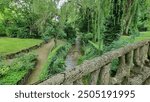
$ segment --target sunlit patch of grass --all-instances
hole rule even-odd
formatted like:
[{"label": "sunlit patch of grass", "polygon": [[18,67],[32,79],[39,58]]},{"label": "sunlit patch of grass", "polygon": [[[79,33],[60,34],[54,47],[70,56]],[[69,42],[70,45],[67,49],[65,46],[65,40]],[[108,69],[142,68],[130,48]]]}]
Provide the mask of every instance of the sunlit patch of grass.
[{"label": "sunlit patch of grass", "polygon": [[150,31],[146,32],[142,32],[141,31],[140,36],[136,37],[133,39],[132,37],[128,36],[122,36],[120,40],[131,40],[129,41],[133,40],[135,42],[146,40],[148,40],[149,39],[150,41]]},{"label": "sunlit patch of grass", "polygon": [[0,55],[5,55],[11,53],[17,52],[23,49],[25,49],[41,43],[42,41],[43,40],[33,39],[26,39],[12,38],[0,38]]}]

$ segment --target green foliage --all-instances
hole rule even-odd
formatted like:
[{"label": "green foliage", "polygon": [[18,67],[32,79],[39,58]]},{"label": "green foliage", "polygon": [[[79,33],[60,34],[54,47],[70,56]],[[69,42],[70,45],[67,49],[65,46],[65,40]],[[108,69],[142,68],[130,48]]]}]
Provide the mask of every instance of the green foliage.
[{"label": "green foliage", "polygon": [[61,44],[60,46],[58,46],[53,50],[51,50],[53,51],[49,53],[48,58],[46,64],[45,64],[42,72],[40,76],[40,80],[46,79],[49,74],[49,67],[50,67],[52,62],[53,62],[58,51],[62,46]]},{"label": "green foliage", "polygon": [[91,42],[94,36],[93,33],[80,33],[80,34],[82,41],[83,45],[86,45],[89,41],[90,40]]},{"label": "green foliage", "polygon": [[43,32],[42,38],[47,42],[50,38],[61,39],[66,38],[66,34],[60,26],[59,23],[54,22],[50,25],[51,24],[47,25],[48,26],[44,29],[46,30]]},{"label": "green foliage", "polygon": [[5,63],[7,62],[3,62],[3,64],[0,64],[0,84],[7,85],[9,84],[14,85],[18,83],[18,81],[19,81],[30,71],[34,68],[36,61],[37,55],[36,55],[32,53],[28,53],[30,54],[21,55],[16,58],[11,64]]},{"label": "green foliage", "polygon": [[95,43],[91,41],[89,41],[90,44],[98,51],[99,51],[99,47],[98,44]]},{"label": "green foliage", "polygon": [[84,62],[82,61],[88,60],[100,55],[100,54],[97,49],[97,48],[90,44],[87,45],[82,48],[83,56],[80,56],[77,63],[80,64]]},{"label": "green foliage", "polygon": [[48,42],[50,38],[54,37],[51,35],[54,34],[55,34],[54,28],[51,26],[47,26],[49,27],[46,27],[45,31],[42,35],[42,39],[46,42]]},{"label": "green foliage", "polygon": [[117,59],[113,59],[111,63],[111,67],[110,72],[111,76],[117,75],[116,74],[119,63],[119,60]]},{"label": "green foliage", "polygon": [[150,30],[150,24],[149,26],[150,22],[150,13],[149,12],[150,8],[150,4],[149,0],[145,0],[144,2],[142,1],[140,2],[140,6],[139,10],[140,8],[139,17],[139,21],[137,22],[138,24],[138,29],[141,31],[145,31]]},{"label": "green foliage", "polygon": [[15,71],[11,72],[10,70],[9,74],[5,75],[4,77],[0,78],[0,85],[16,85],[18,81],[20,81],[26,73],[26,71],[24,71],[16,72],[18,71],[14,72]]},{"label": "green foliage", "polygon": [[123,2],[124,1],[114,0],[112,2],[111,10],[110,14],[105,23],[105,28],[104,37],[104,41],[105,45],[107,45],[111,44],[114,40],[118,40],[121,35],[121,24],[122,16],[123,8],[122,10]]},{"label": "green foliage", "polygon": [[6,36],[5,32],[4,28],[5,30],[5,27],[1,21],[0,19],[0,35],[1,37]]},{"label": "green foliage", "polygon": [[[35,63],[33,63],[34,62],[36,61],[37,55],[30,53],[25,55],[20,55],[20,57],[16,59],[12,65],[14,67],[14,70],[21,71],[21,70],[29,70],[29,69],[32,69],[35,64]],[[32,63],[31,63],[32,62]]]},{"label": "green foliage", "polygon": [[61,72],[65,70],[65,63],[64,61],[66,60],[64,60],[67,55],[69,50],[71,46],[70,43],[65,44],[67,43],[64,44],[66,45],[60,45],[56,47],[56,48],[52,50],[53,51],[49,53],[48,59],[44,66],[44,68],[39,78],[41,80],[43,80],[53,75]]},{"label": "green foliage", "polygon": [[[33,11],[32,6],[32,0],[16,1],[8,0],[6,1],[10,1],[6,3],[4,2],[0,3],[2,6],[3,4],[2,11],[0,13],[1,14],[3,15],[3,19],[0,19],[0,26],[2,25],[2,27],[0,27],[0,30],[0,32],[1,30],[0,35],[11,37],[28,38],[36,38],[40,37],[39,33],[37,32],[38,30],[36,26],[35,27],[35,23],[38,17],[37,16]],[[5,0],[1,0],[3,1]]]},{"label": "green foliage", "polygon": [[104,50],[105,49],[104,51],[106,52],[114,50],[124,46],[128,44],[132,41],[133,42],[133,40],[131,40],[129,37],[127,41],[127,39],[124,39],[112,42],[112,44],[108,46],[105,46]]},{"label": "green foliage", "polygon": [[0,63],[0,77],[1,77],[7,74],[10,68],[8,68],[10,67],[2,63]]},{"label": "green foliage", "polygon": [[74,41],[75,43],[76,31],[72,25],[70,24],[65,24],[64,29],[64,33],[65,31],[66,35],[65,39],[69,40],[68,41],[73,43]]}]

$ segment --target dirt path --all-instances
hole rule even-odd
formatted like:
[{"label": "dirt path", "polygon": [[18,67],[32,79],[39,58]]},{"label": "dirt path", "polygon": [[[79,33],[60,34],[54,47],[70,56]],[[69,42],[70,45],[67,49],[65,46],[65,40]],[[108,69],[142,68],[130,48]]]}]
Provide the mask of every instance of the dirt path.
[{"label": "dirt path", "polygon": [[26,83],[27,85],[32,84],[38,81],[40,73],[42,72],[42,69],[44,65],[47,60],[50,49],[51,51],[54,45],[54,41],[52,39],[50,42],[37,49],[35,52],[36,52],[38,56],[37,60],[38,58],[38,60],[37,64],[32,73],[28,79]]}]

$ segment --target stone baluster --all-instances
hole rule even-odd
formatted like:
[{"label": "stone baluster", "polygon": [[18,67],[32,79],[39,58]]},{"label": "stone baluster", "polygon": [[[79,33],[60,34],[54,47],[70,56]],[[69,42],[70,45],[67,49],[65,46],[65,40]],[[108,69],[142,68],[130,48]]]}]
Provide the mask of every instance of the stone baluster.
[{"label": "stone baluster", "polygon": [[100,70],[100,69],[97,70],[91,73],[91,76],[90,85],[96,85],[98,81]]},{"label": "stone baluster", "polygon": [[[127,70],[126,66],[127,68],[126,64],[125,55],[124,55],[120,57],[119,58],[119,63],[116,75],[114,75],[116,76],[112,78],[110,83],[113,84],[117,84],[117,85],[122,83],[124,77],[127,76]],[[114,81],[114,82],[113,83],[113,81]]]},{"label": "stone baluster", "polygon": [[147,62],[149,62],[148,57],[149,44],[146,44],[144,47],[144,63]]},{"label": "stone baluster", "polygon": [[117,71],[116,76],[124,76],[125,74],[125,64],[126,66],[125,59],[125,55],[120,57],[119,58],[119,65]]},{"label": "stone baluster", "polygon": [[149,42],[148,54],[148,58],[150,61],[150,44]]},{"label": "stone baluster", "polygon": [[100,72],[100,78],[99,81],[100,79],[100,84],[103,85],[108,85],[110,82],[110,73],[111,63],[108,64],[103,67],[102,68]]},{"label": "stone baluster", "polygon": [[133,61],[135,66],[141,66],[140,57],[139,52],[139,48],[135,49],[134,52]]},{"label": "stone baluster", "polygon": [[126,64],[129,66],[133,67],[133,51],[132,51],[126,54]]},{"label": "stone baluster", "polygon": [[140,58],[140,62],[141,62],[140,66],[143,67],[145,62],[145,58],[144,54],[145,56],[144,52],[145,53],[144,49],[145,51],[145,46],[141,46],[143,47],[140,47],[139,54]]},{"label": "stone baluster", "polygon": [[130,72],[134,65],[133,62],[133,51],[130,52],[125,55],[126,57],[126,67],[127,65],[126,69],[127,75],[129,77],[130,76]]}]

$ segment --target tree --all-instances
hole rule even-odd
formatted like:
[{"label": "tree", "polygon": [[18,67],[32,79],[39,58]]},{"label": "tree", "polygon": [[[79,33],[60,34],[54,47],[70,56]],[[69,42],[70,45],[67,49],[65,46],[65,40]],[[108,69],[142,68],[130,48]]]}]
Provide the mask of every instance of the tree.
[{"label": "tree", "polygon": [[19,0],[15,1],[9,0],[5,0],[8,2],[6,3],[7,2],[2,2],[3,0],[1,1],[1,5],[3,5],[3,8],[0,9],[2,9],[1,12],[2,13],[4,17],[3,18],[2,24],[4,27],[3,32],[4,30],[3,34],[4,32],[7,36],[12,37],[29,38],[34,38],[32,37],[36,38],[39,37],[38,33],[36,32],[37,30],[36,26],[34,26],[35,21],[36,17],[36,15],[33,11],[32,13],[32,0]]},{"label": "tree", "polygon": [[149,26],[150,22],[150,11],[149,13],[150,9],[150,1],[148,0],[144,0],[140,2],[139,13],[139,18],[138,25],[138,29],[141,31],[145,31],[150,30],[150,24]]},{"label": "tree", "polygon": [[123,19],[122,24],[122,34],[129,35],[134,34],[138,32],[137,24],[138,20],[139,7],[140,3],[141,0],[128,0],[124,1],[123,11],[124,9],[123,13],[123,17],[122,21]]},{"label": "tree", "polygon": [[121,34],[121,27],[122,21],[123,11],[123,7],[122,9],[123,5],[123,0],[111,0],[111,8],[110,8],[111,10],[109,16],[106,21],[105,24],[106,28],[104,34],[104,41],[106,46],[107,44],[107,46],[111,44],[114,40],[118,40],[120,38]]}]

